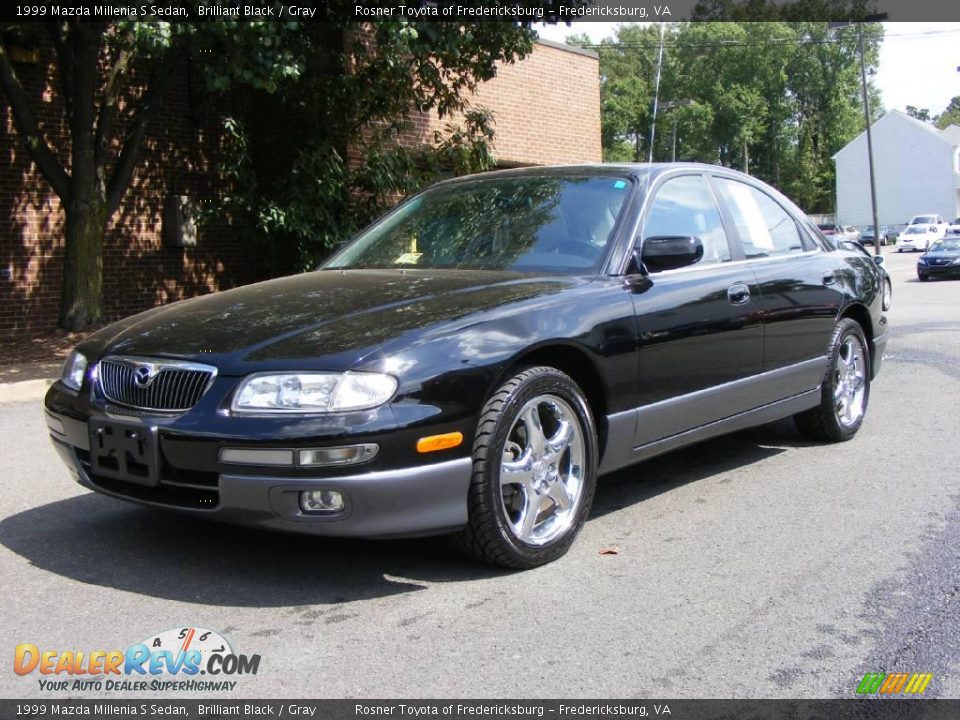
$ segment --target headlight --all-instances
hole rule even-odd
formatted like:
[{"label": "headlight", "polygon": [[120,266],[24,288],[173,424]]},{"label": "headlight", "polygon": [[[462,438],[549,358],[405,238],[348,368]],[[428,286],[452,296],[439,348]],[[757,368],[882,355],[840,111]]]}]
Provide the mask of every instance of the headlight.
[{"label": "headlight", "polygon": [[70,353],[64,364],[61,373],[61,382],[68,387],[76,390],[80,390],[88,363],[87,359],[80,353],[75,350]]},{"label": "headlight", "polygon": [[921,256],[922,257],[918,258],[918,264],[926,265],[927,263],[925,257]]},{"label": "headlight", "polygon": [[343,373],[304,373],[260,374],[251,376],[242,382],[235,395],[231,406],[232,410],[240,412],[293,413],[313,413],[338,412],[369,409],[386,403],[397,390],[397,381],[393,376],[377,373],[347,372]]},{"label": "headlight", "polygon": [[958,257],[951,261],[950,265],[960,265],[960,257]]}]

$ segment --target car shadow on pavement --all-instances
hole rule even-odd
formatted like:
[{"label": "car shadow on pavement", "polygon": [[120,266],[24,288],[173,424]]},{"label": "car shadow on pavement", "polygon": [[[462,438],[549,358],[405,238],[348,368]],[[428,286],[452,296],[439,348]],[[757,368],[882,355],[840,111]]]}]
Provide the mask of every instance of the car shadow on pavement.
[{"label": "car shadow on pavement", "polygon": [[36,567],[73,580],[159,598],[217,606],[262,607],[289,607],[340,603],[395,595],[427,589],[416,580],[443,582],[472,580],[504,574],[502,570],[461,560],[444,538],[368,541],[305,536],[240,527],[143,507],[89,493],[24,511],[0,521],[0,543]]},{"label": "car shadow on pavement", "polygon": [[[164,599],[216,606],[302,608],[397,595],[427,589],[425,582],[465,582],[503,575],[510,572],[459,558],[445,538],[380,541],[326,538],[279,533],[234,526],[142,507],[89,493],[23,511],[0,521],[0,543],[40,569],[77,581]],[[776,423],[695,445],[601,479],[591,517],[598,517],[694,481],[755,462],[803,443],[791,424]]]},{"label": "car shadow on pavement", "polygon": [[624,469],[600,479],[594,501],[591,518],[600,517],[646,500],[681,486],[725,472],[729,472],[784,452],[787,448],[814,445],[800,435],[790,418],[688,446]]}]

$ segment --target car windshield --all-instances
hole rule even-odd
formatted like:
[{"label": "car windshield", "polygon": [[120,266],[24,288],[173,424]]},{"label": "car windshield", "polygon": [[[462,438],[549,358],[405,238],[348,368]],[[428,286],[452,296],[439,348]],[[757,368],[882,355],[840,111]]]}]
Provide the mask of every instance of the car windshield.
[{"label": "car windshield", "polygon": [[909,226],[904,230],[904,234],[926,234],[927,228],[914,225],[913,226]]},{"label": "car windshield", "polygon": [[942,252],[946,251],[953,252],[960,251],[960,237],[954,239],[950,238],[940,241],[935,242],[930,248],[930,252]]},{"label": "car windshield", "polygon": [[598,270],[614,227],[627,198],[630,182],[625,178],[606,176],[526,176],[484,178],[436,186],[410,200],[365,232],[329,262],[323,268],[440,268],[506,270],[576,274]]},{"label": "car windshield", "polygon": [[936,224],[936,216],[916,216],[914,219],[912,224]]}]

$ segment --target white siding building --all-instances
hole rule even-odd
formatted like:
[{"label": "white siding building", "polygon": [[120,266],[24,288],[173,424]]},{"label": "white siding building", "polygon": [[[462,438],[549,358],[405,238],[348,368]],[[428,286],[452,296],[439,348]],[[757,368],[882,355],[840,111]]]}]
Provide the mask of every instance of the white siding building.
[{"label": "white siding building", "polygon": [[[947,223],[960,216],[960,127],[953,125],[942,131],[930,124],[915,119],[897,110],[891,110],[871,127],[876,180],[878,222],[882,225],[904,225],[914,215],[927,212],[939,213]],[[863,132],[833,156],[836,166],[836,223],[861,227],[872,224],[866,133]]]}]

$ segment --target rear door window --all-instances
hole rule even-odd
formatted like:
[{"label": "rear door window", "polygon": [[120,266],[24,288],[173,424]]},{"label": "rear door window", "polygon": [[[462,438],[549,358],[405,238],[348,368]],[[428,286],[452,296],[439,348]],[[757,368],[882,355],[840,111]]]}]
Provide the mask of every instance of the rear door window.
[{"label": "rear door window", "polygon": [[725,178],[716,178],[716,183],[729,209],[741,240],[746,257],[751,258],[786,255],[805,252],[804,244],[796,221],[782,206],[767,194],[745,183]]}]

